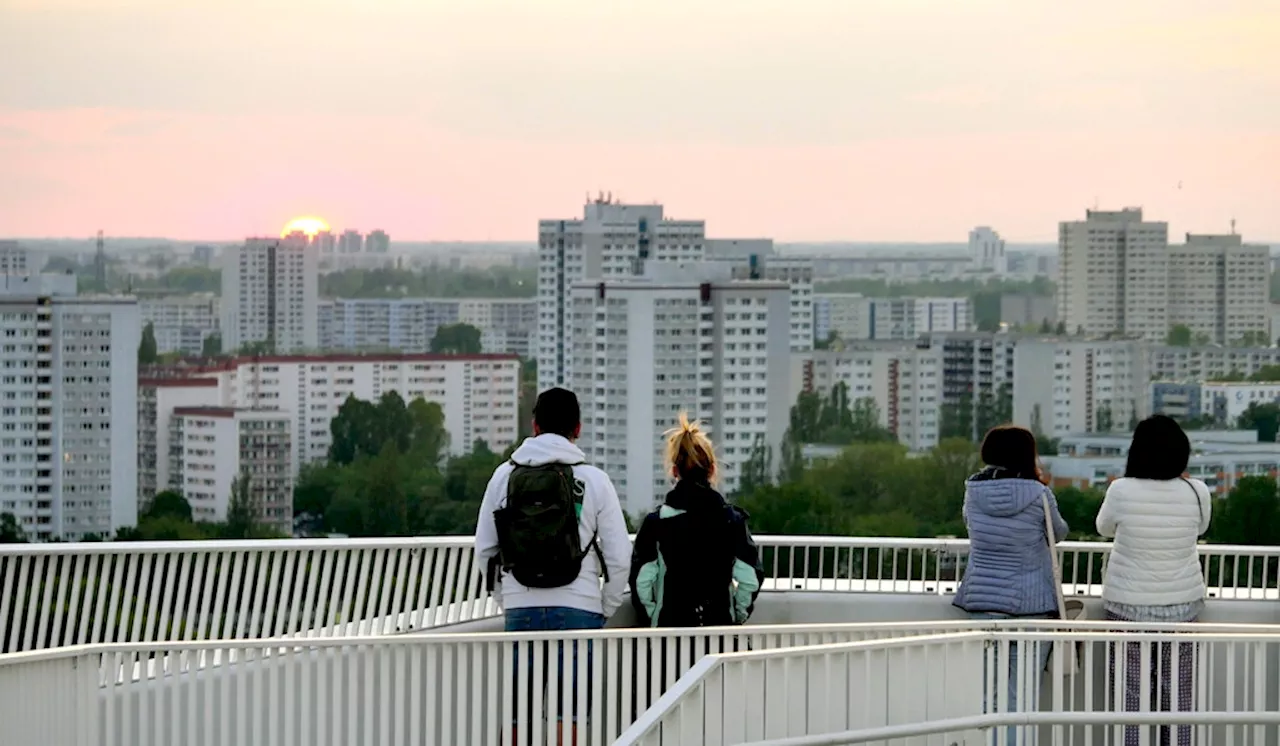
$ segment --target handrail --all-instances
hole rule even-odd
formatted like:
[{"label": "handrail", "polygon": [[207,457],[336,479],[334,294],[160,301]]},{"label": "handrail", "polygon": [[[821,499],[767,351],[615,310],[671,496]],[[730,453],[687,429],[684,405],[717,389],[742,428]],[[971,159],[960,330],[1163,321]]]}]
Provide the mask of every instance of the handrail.
[{"label": "handrail", "polygon": [[1154,712],[1032,712],[987,714],[907,725],[888,726],[835,733],[747,742],[740,746],[851,746],[856,744],[971,730],[979,730],[1010,726],[1075,725],[1157,726],[1164,725],[1280,725],[1280,711],[1236,711]]}]

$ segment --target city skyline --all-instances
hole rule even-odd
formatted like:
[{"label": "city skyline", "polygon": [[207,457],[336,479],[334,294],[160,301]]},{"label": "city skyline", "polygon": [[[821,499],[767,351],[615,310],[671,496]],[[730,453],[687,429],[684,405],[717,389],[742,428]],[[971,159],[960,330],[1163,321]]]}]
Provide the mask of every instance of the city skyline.
[{"label": "city skyline", "polygon": [[[1138,0],[1118,6],[1087,0],[1068,9],[998,0],[978,0],[958,9],[934,0],[850,4],[815,0],[799,8],[772,0],[687,7],[665,0],[647,5],[645,14],[573,0],[544,3],[535,11],[499,1],[479,7],[439,1],[418,9],[387,2],[359,11],[288,0],[270,4],[192,2],[177,10],[149,0],[108,9],[93,1],[0,1],[0,41],[18,57],[42,62],[0,71],[0,155],[11,177],[0,188],[0,211],[7,234],[26,236],[165,235],[179,240],[268,234],[294,215],[319,214],[336,226],[380,227],[401,240],[527,240],[537,220],[602,189],[631,202],[661,201],[678,217],[704,217],[716,235],[770,235],[780,242],[827,240],[959,241],[975,225],[993,225],[1009,242],[1051,242],[1060,217],[1088,207],[1139,207],[1170,220],[1170,233],[1226,233],[1232,220],[1250,241],[1280,241],[1280,220],[1267,201],[1280,190],[1280,174],[1265,165],[1280,160],[1280,49],[1270,42],[1280,31],[1280,9],[1261,0],[1209,5],[1188,0]],[[276,45],[281,27],[308,42],[264,61],[250,51]],[[191,44],[193,27],[220,44]]]}]

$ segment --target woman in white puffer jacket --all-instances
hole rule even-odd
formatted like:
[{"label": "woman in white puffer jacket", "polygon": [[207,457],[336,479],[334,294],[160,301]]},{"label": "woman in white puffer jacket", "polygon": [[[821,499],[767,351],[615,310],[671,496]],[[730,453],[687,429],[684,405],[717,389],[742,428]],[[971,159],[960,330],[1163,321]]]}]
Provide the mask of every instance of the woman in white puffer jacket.
[{"label": "woman in white puffer jacket", "polygon": [[[1102,537],[1114,537],[1114,545],[1107,565],[1103,588],[1104,609],[1108,620],[1143,623],[1196,622],[1204,606],[1205,588],[1197,550],[1198,537],[1207,531],[1212,511],[1209,489],[1201,480],[1184,478],[1191,452],[1190,441],[1175,420],[1158,414],[1141,422],[1135,431],[1128,455],[1125,476],[1111,483],[1095,524]],[[1158,661],[1153,658],[1150,672],[1141,671],[1141,643],[1127,643],[1125,659],[1125,711],[1140,710],[1140,694],[1143,676],[1151,676],[1152,706],[1168,712],[1176,688],[1177,712],[1193,709],[1193,644],[1178,644],[1178,680],[1173,688],[1170,681],[1171,645],[1162,643]],[[1191,727],[1178,726],[1177,746],[1191,746]],[[1125,728],[1125,745],[1139,744],[1139,727]],[[1162,726],[1159,744],[1169,744],[1169,729]],[[1116,661],[1112,653],[1111,670],[1114,678]]]}]

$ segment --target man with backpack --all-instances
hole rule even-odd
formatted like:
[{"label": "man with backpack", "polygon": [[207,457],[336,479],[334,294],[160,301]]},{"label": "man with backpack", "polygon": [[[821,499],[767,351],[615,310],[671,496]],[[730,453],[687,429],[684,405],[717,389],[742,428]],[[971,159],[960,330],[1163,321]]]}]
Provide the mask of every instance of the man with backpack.
[{"label": "man with backpack", "polygon": [[603,471],[585,463],[585,455],[574,443],[581,431],[579,402],[572,392],[557,387],[540,393],[534,407],[534,436],[524,440],[508,462],[497,467],[486,489],[478,520],[475,547],[478,561],[495,596],[504,609],[506,631],[599,629],[621,604],[628,581],[632,545],[614,485]]}]

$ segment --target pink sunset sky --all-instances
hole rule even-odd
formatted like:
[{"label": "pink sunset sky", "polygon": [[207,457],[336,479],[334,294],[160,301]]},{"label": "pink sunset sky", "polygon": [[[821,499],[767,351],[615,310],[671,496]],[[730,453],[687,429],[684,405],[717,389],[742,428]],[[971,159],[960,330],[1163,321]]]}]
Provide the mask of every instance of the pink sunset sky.
[{"label": "pink sunset sky", "polygon": [[336,228],[383,229],[399,240],[533,240],[538,218],[579,216],[584,193],[603,189],[632,202],[662,201],[672,216],[705,218],[712,235],[805,240],[963,241],[972,226],[989,223],[1013,241],[1053,241],[1059,220],[1081,217],[1085,208],[1139,205],[1178,232],[1227,232],[1234,217],[1246,239],[1280,241],[1280,3],[1275,0],[226,0],[0,0],[0,237],[87,236],[102,227],[108,234],[218,240],[274,232],[294,215],[319,214]]}]

